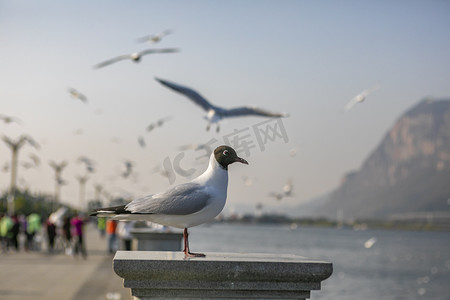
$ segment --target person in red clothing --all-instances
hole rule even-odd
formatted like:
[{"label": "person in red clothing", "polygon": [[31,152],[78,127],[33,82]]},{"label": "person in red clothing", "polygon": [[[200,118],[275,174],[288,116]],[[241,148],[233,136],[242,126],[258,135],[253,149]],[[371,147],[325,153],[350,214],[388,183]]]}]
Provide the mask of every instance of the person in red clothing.
[{"label": "person in red clothing", "polygon": [[47,235],[48,239],[48,251],[49,253],[53,253],[55,245],[56,231],[56,225],[50,221],[50,218],[48,218],[46,222]]},{"label": "person in red clothing", "polygon": [[117,234],[116,234],[118,221],[109,219],[106,223],[106,232],[108,236],[108,250],[110,254],[113,254],[117,249]]},{"label": "person in red clothing", "polygon": [[75,213],[75,216],[71,219],[72,231],[72,237],[74,241],[74,255],[76,256],[81,252],[82,257],[86,259],[87,255],[86,249],[84,243],[83,227],[84,223],[83,219],[77,214],[79,213]]}]

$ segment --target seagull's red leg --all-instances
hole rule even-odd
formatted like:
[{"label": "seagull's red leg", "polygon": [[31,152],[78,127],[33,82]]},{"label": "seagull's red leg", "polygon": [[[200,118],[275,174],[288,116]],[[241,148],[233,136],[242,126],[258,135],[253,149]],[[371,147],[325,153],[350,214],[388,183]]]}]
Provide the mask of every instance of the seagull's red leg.
[{"label": "seagull's red leg", "polygon": [[185,228],[183,233],[184,245],[184,249],[183,251],[186,255],[189,251],[188,240],[188,235],[187,228]]},{"label": "seagull's red leg", "polygon": [[186,257],[204,257],[207,255],[200,253],[191,253],[189,249],[188,235],[188,231],[187,228],[185,228],[183,233],[184,241],[184,248],[183,252],[184,252]]}]

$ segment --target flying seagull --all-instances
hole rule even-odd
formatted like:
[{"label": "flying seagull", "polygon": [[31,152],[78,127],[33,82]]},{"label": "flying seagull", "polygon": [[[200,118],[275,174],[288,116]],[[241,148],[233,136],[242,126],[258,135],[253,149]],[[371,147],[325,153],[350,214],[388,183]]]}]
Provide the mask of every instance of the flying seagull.
[{"label": "flying seagull", "polygon": [[251,178],[247,176],[243,176],[242,179],[245,185],[248,186],[252,186],[253,184],[253,180]]},{"label": "flying seagull", "polygon": [[128,160],[127,159],[124,163],[125,168],[125,172],[124,170],[121,175],[123,176],[121,177],[128,178],[130,176],[133,171],[133,166],[134,166],[133,162],[132,162]]},{"label": "flying seagull", "polygon": [[85,156],[80,156],[77,160],[77,162],[82,163],[85,165],[87,172],[92,173],[96,172],[95,171],[95,161]]},{"label": "flying seagull", "polygon": [[121,55],[110,59],[100,63],[94,66],[94,68],[101,68],[111,64],[122,60],[129,59],[137,63],[144,55],[158,53],[169,53],[178,52],[179,50],[180,49],[170,48],[166,48],[162,49],[147,49],[140,52],[136,52],[134,53]]},{"label": "flying seagull", "polygon": [[348,111],[353,108],[353,106],[364,101],[368,95],[377,90],[381,87],[379,86],[381,85],[377,84],[365,90],[364,90],[353,98],[345,105],[344,110],[344,111]]},{"label": "flying seagull", "polygon": [[73,88],[68,88],[68,90],[70,94],[73,98],[78,99],[84,103],[88,102],[87,101],[87,97],[86,96],[75,89]]},{"label": "flying seagull", "polygon": [[226,202],[228,179],[228,166],[236,161],[245,164],[249,163],[242,158],[238,157],[234,149],[228,146],[218,146],[210,156],[209,165],[204,173],[190,182],[175,186],[170,188],[164,192],[136,199],[126,205],[107,208],[101,208],[94,211],[91,215],[101,217],[109,217],[120,220],[144,220],[154,222],[163,225],[184,228],[184,252],[187,257],[204,257],[204,254],[190,252],[188,238],[188,228],[210,221],[221,212]]},{"label": "flying seagull", "polygon": [[6,115],[0,114],[0,121],[1,119],[4,123],[8,124],[13,123],[13,122],[18,124],[22,124],[22,121],[19,119],[18,118]]},{"label": "flying seagull", "polygon": [[168,121],[172,120],[171,119],[171,117],[164,117],[166,118],[162,118],[153,123],[149,124],[147,127],[147,131],[151,131],[156,128],[161,126]]},{"label": "flying seagull", "polygon": [[149,35],[137,39],[137,42],[141,43],[144,42],[148,42],[152,44],[159,42],[164,37],[172,33],[172,31],[170,30],[166,30],[157,34]]},{"label": "flying seagull", "polygon": [[281,200],[285,197],[289,197],[293,196],[293,192],[292,194],[293,188],[293,184],[291,179],[289,179],[285,184],[283,187],[283,192],[272,192],[268,194],[270,195],[268,196],[273,197],[278,200]]},{"label": "flying seagull", "polygon": [[[203,97],[197,92],[190,88],[164,80],[155,77],[155,79],[165,86],[170,88],[184,95],[202,108],[207,112],[206,119],[208,122],[207,131],[213,123],[218,123],[221,119],[226,118],[245,116],[249,116],[278,117],[287,117],[287,114],[270,112],[259,108],[253,107],[245,107],[247,106],[233,108],[231,109],[226,109],[212,104]],[[217,132],[220,130],[219,125],[217,125]]]},{"label": "flying seagull", "polygon": [[143,137],[141,136],[138,137],[138,142],[141,147],[144,148],[146,147],[146,143]]},{"label": "flying seagull", "polygon": [[36,167],[38,167],[39,166],[41,162],[38,156],[34,154],[30,154],[29,157],[33,162]]}]

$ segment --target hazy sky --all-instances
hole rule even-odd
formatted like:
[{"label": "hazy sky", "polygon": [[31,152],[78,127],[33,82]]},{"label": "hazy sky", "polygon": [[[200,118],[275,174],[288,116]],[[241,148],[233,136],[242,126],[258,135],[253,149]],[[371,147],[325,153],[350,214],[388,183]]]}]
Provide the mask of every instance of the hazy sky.
[{"label": "hazy sky", "polygon": [[[36,153],[43,163],[36,169],[19,168],[19,187],[29,186],[32,191],[54,193],[54,173],[47,162],[67,160],[69,164],[61,176],[69,183],[61,188],[62,202],[78,205],[79,198],[77,176],[87,173],[82,164],[75,162],[80,155],[96,160],[96,170],[87,183],[87,199],[94,196],[94,184],[101,184],[110,194],[137,196],[164,190],[170,185],[169,180],[153,171],[158,165],[162,171],[164,162],[172,168],[176,159],[181,159],[180,168],[195,170],[194,176],[206,169],[207,159],[196,159],[206,152],[179,149],[183,144],[214,142],[212,147],[231,141],[236,136],[253,148],[241,153],[251,164],[231,166],[226,210],[244,211],[240,206],[253,207],[259,202],[277,207],[283,204],[293,205],[323,194],[338,186],[343,174],[360,166],[401,113],[425,97],[450,97],[450,3],[445,1],[47,1],[1,0],[0,8],[0,113],[21,118],[23,125],[0,123],[0,133],[15,139],[24,133],[34,137],[41,146],[39,151],[25,145],[18,156],[21,162],[30,161],[29,154]],[[154,81],[155,76],[194,88],[213,103],[226,107],[254,105],[270,110],[289,113],[290,117],[280,121],[254,117],[233,119],[221,123],[221,132],[207,131],[203,111],[184,97]],[[173,47],[182,49],[179,53],[147,55],[138,63],[123,61],[95,71],[94,65],[113,56],[153,48]],[[343,106],[358,93],[378,82],[382,87],[348,113],[343,113]],[[289,177],[293,179],[295,196],[278,202],[267,195],[272,191],[280,191]],[[137,43],[136,38],[170,29],[174,32],[155,45]],[[126,179],[120,176],[125,159],[135,162],[135,174]],[[71,86],[89,97],[87,103],[71,98],[67,90]],[[10,162],[11,152],[0,141],[0,165]],[[167,116],[173,119],[151,132],[144,131],[149,124]],[[6,190],[10,182],[10,174],[0,170],[0,189]],[[274,139],[259,140],[257,134],[271,133],[270,128],[279,129]],[[191,179],[175,172],[177,184]],[[140,148],[137,139],[142,134],[147,148]],[[243,176],[253,179],[251,187],[244,184]],[[290,149],[296,149],[296,156],[290,156]]]}]

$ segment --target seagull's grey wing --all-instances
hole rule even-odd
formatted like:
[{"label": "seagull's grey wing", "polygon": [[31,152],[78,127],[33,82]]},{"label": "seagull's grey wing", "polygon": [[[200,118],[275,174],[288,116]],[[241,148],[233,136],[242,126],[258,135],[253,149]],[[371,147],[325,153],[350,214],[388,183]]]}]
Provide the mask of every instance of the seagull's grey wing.
[{"label": "seagull's grey wing", "polygon": [[172,118],[170,116],[163,118],[160,119],[155,123],[159,126],[161,126],[165,123],[171,120]]},{"label": "seagull's grey wing", "polygon": [[372,93],[380,88],[379,84],[377,84],[373,86],[364,90],[358,95],[354,98],[359,97],[361,100],[361,98],[365,98]]},{"label": "seagull's grey wing", "polygon": [[357,97],[355,97],[351,99],[344,107],[344,111],[348,111],[353,108],[353,107],[357,102]]},{"label": "seagull's grey wing", "polygon": [[126,206],[126,210],[132,213],[156,214],[175,215],[187,215],[192,214],[201,210],[207,206],[211,196],[205,189],[205,188],[197,184],[189,183],[185,183],[174,187],[163,193],[152,195],[134,200]]},{"label": "seagull's grey wing", "polygon": [[119,61],[126,59],[130,59],[130,55],[128,54],[124,54],[126,55],[121,55],[110,59],[95,65],[94,68],[101,68]]},{"label": "seagull's grey wing", "polygon": [[206,207],[211,196],[203,187],[197,184],[189,183],[185,183],[172,188],[163,193],[152,195],[134,200],[127,204],[126,209],[132,213],[151,214],[178,215],[187,215],[195,213]]},{"label": "seagull's grey wing", "polygon": [[207,111],[213,108],[216,109],[207,100],[198,93],[192,89],[187,87],[183,86],[164,80],[155,77],[155,79],[164,85],[184,95],[190,99],[195,103],[200,106],[205,110]]},{"label": "seagull's grey wing", "polygon": [[87,97],[83,94],[79,93],[78,98],[83,102],[87,102]]},{"label": "seagull's grey wing", "polygon": [[175,48],[164,48],[160,49],[147,49],[140,52],[140,55],[143,55],[157,53],[168,53],[179,52],[179,49]]},{"label": "seagull's grey wing", "polygon": [[148,35],[137,39],[136,41],[140,43],[150,41],[156,36],[154,35]]},{"label": "seagull's grey wing", "polygon": [[0,120],[2,120],[6,123],[16,122],[18,124],[22,124],[22,122],[19,118],[5,115],[1,114],[0,115]]},{"label": "seagull's grey wing", "polygon": [[226,109],[221,109],[217,111],[223,116],[221,117],[232,117],[247,116],[252,115],[256,116],[275,117],[284,117],[288,116],[287,114],[271,112],[259,108],[247,107],[236,107],[238,108]]},{"label": "seagull's grey wing", "polygon": [[168,29],[166,30],[165,30],[158,35],[162,37],[163,37],[168,35],[172,33],[172,30]]},{"label": "seagull's grey wing", "polygon": [[381,84],[377,83],[376,84],[369,88],[364,91],[366,94],[366,96],[375,91],[379,89],[380,89],[380,85]]}]

